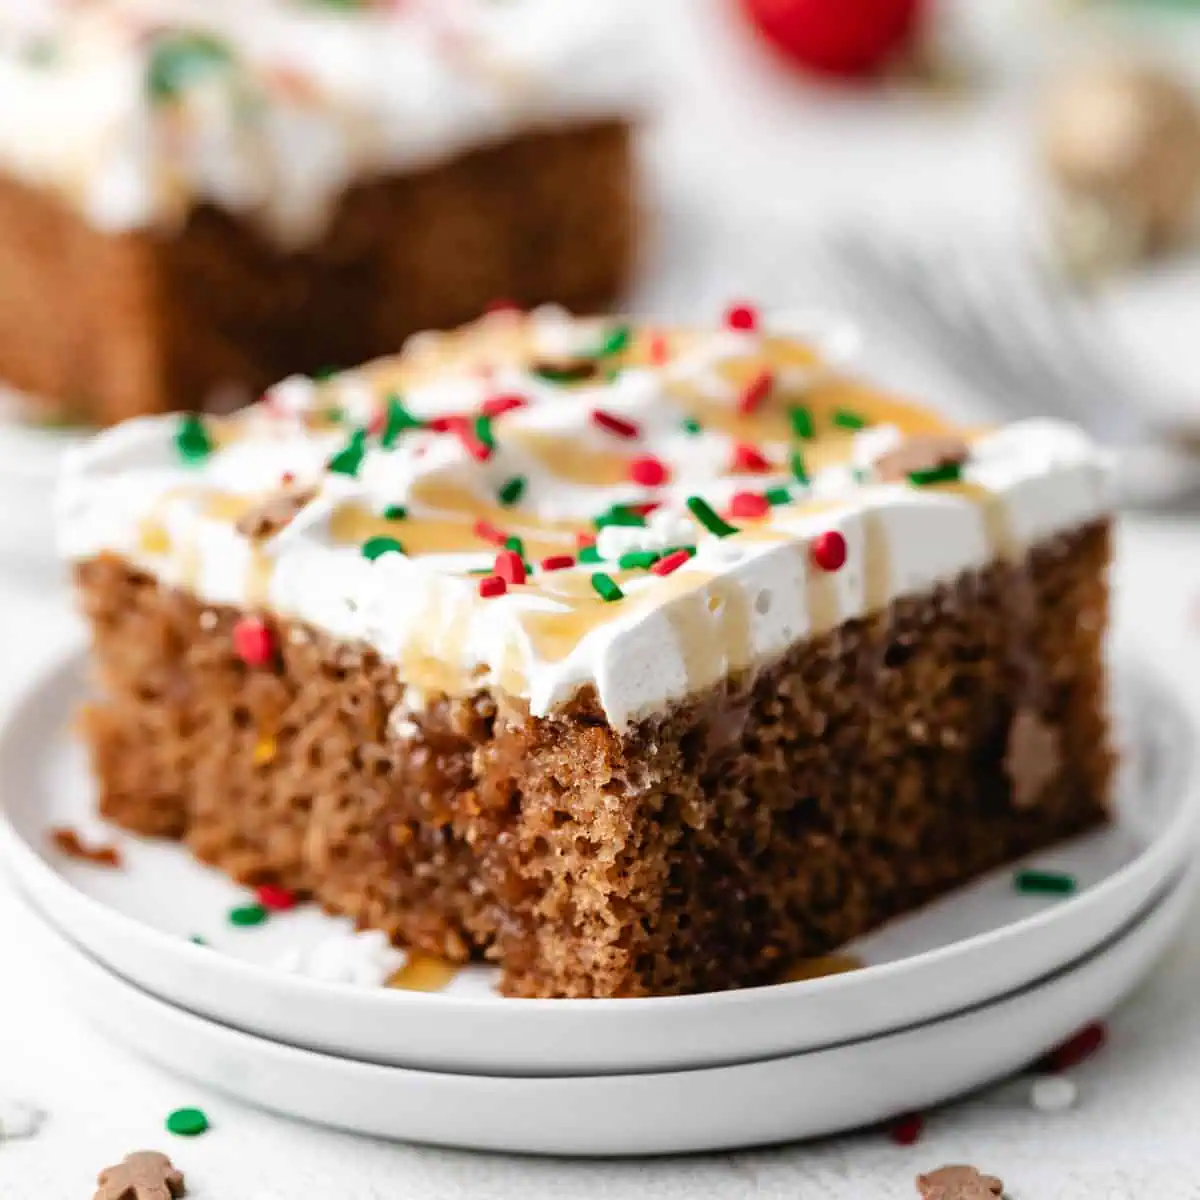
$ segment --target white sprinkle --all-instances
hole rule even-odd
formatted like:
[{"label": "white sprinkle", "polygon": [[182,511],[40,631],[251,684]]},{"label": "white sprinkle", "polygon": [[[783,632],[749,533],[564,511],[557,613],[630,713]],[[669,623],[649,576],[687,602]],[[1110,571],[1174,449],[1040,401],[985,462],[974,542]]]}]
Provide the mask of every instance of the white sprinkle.
[{"label": "white sprinkle", "polygon": [[1036,1079],[1032,1084],[1030,1090],[1030,1102],[1033,1108],[1041,1112],[1059,1112],[1067,1110],[1075,1105],[1078,1093],[1077,1085],[1067,1076],[1047,1076]]},{"label": "white sprinkle", "polygon": [[0,1098],[0,1140],[34,1137],[45,1118],[46,1114],[34,1106],[19,1100],[8,1100]]}]

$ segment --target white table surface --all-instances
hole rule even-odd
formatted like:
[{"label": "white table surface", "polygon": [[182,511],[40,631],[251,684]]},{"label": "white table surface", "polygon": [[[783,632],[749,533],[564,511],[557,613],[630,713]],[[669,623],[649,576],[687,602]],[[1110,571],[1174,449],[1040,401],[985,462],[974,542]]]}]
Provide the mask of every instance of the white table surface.
[{"label": "white table surface", "polygon": [[[1004,1177],[1013,1196],[1033,1200],[1186,1197],[1200,1194],[1200,922],[1112,1022],[1110,1047],[1074,1074],[1082,1088],[1078,1107],[1061,1115],[1038,1114],[1027,1105],[1027,1083],[1007,1083],[932,1115],[921,1143],[902,1149],[877,1132],[810,1145],[714,1157],[604,1164],[515,1159],[385,1144],[288,1122],[179,1081],[102,1041],[79,1020],[39,951],[36,929],[0,879],[0,1112],[7,1097],[33,1101],[50,1115],[36,1139],[0,1143],[0,1196],[5,1200],[73,1200],[88,1196],[95,1171],[135,1149],[158,1146],[173,1154],[200,1200],[316,1200],[519,1196],[526,1200],[591,1194],[642,1199],[744,1196],[842,1200],[914,1196],[912,1175],[950,1161],[970,1161]],[[753,230],[759,212],[812,225],[885,196],[887,210],[925,220],[944,212],[998,229],[1017,218],[1031,195],[1019,116],[1028,94],[1026,59],[1017,52],[1007,86],[953,110],[843,96],[817,113],[809,93],[768,69],[750,48],[726,38],[720,0],[662,0],[678,113],[651,145],[664,195],[702,194]],[[1159,664],[1200,708],[1200,516],[1147,514],[1128,518],[1121,529],[1116,584],[1121,637]],[[76,627],[65,591],[49,573],[0,563],[0,707]],[[1169,345],[1175,371],[1200,358],[1189,334],[1200,306],[1186,270],[1144,280],[1118,296],[1132,345],[1148,358]],[[186,1104],[204,1107],[214,1128],[197,1140],[172,1139],[162,1128],[166,1112]],[[899,359],[930,394],[941,400],[948,381]]]}]

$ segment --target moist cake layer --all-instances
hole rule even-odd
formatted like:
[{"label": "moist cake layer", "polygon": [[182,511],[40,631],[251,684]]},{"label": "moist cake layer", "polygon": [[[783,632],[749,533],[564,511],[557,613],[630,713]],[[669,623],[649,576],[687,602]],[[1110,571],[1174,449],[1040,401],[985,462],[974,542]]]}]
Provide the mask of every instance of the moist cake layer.
[{"label": "moist cake layer", "polygon": [[1077,429],[1050,421],[1029,421],[960,438],[937,418],[838,373],[846,329],[791,320],[706,333],[641,330],[546,309],[530,314],[498,313],[454,335],[422,335],[399,357],[317,382],[296,377],[272,389],[261,404],[225,421],[139,419],[100,437],[69,462],[60,511],[63,549],[75,560],[111,550],[155,577],[209,601],[275,612],[377,650],[418,693],[461,695],[492,688],[546,716],[589,686],[614,728],[778,658],[793,645],[990,561],[1019,558],[1032,544],[1096,518],[1106,509],[1104,458]]}]

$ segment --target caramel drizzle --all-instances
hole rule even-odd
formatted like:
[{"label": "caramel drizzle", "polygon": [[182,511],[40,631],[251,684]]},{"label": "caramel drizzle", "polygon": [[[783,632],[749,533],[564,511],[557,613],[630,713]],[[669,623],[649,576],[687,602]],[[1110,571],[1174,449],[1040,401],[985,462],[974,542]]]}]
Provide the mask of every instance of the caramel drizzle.
[{"label": "caramel drizzle", "polygon": [[423,954],[414,952],[410,956],[407,963],[394,972],[386,981],[386,986],[394,989],[424,992],[435,992],[443,990],[455,978],[460,968],[454,964]]}]

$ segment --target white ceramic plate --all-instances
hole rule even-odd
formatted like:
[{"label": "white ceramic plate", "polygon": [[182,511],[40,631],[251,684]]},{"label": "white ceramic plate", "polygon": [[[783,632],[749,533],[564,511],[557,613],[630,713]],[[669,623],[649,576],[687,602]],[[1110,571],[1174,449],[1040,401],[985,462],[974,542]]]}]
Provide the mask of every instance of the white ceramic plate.
[{"label": "white ceramic plate", "polygon": [[[1004,999],[894,1034],[803,1054],[732,1066],[678,1072],[556,1078],[510,1078],[422,1072],[322,1055],[242,1033],[162,1002],[105,969],[46,924],[45,942],[61,966],[73,999],[101,1030],[170,1070],[276,1112],[367,1134],[476,1149],[564,1155],[637,1155],[715,1150],[820,1136],[876,1123],[906,1111],[921,1110],[1021,1068],[1090,1020],[1105,1014],[1149,971],[1189,913],[1195,871],[1131,926],[1079,963]],[[210,1103],[208,1113],[219,1124],[223,1110]]]},{"label": "white ceramic plate", "polygon": [[[311,908],[274,918],[256,929],[234,929],[224,915],[248,896],[215,872],[196,865],[180,847],[117,835],[128,866],[115,872],[64,859],[51,849],[46,830],[61,823],[92,831],[92,791],[82,750],[70,733],[72,714],[85,693],[79,656],[74,656],[31,686],[0,736],[0,844],[21,885],[45,914],[112,970],[167,1001],[258,1035],[328,1053],[428,1070],[507,1075],[570,1075],[656,1071],[728,1064],[803,1051],[896,1030],[1007,994],[1081,957],[1125,924],[1173,877],[1192,844],[1197,815],[1188,720],[1169,689],[1138,669],[1122,671],[1117,693],[1126,750],[1117,821],[1111,828],[1037,856],[1036,864],[1072,872],[1083,889],[1070,900],[1016,894],[1007,869],[873,935],[854,947],[869,967],[853,973],[805,982],[687,997],[605,1001],[510,1001],[494,994],[489,970],[470,967],[437,995],[322,983],[272,968],[284,951],[329,935],[341,925]],[[207,948],[189,943],[193,933],[209,939]]]}]

